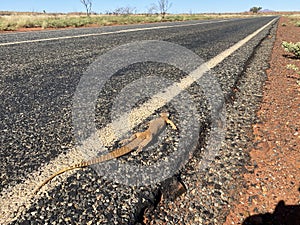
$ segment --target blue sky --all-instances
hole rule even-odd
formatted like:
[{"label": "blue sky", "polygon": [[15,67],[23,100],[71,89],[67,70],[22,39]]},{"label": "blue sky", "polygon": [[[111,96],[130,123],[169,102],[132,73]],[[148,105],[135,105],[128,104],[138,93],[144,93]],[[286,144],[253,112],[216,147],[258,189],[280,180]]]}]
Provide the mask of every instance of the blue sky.
[{"label": "blue sky", "polygon": [[[247,11],[254,6],[260,6],[264,9],[269,9],[277,11],[300,11],[300,0],[226,0],[168,0],[173,3],[169,11],[172,13],[187,13],[191,12],[195,13],[212,12],[242,12]],[[84,11],[84,7],[80,2],[80,0],[0,0],[0,11],[26,11],[33,12],[31,11],[40,12],[46,9],[46,12],[79,12]],[[138,12],[147,12],[147,10],[152,4],[157,2],[157,0],[106,0],[108,1],[100,0],[93,0],[93,11],[99,13],[101,12],[112,11],[117,8],[126,6],[135,7]]]}]

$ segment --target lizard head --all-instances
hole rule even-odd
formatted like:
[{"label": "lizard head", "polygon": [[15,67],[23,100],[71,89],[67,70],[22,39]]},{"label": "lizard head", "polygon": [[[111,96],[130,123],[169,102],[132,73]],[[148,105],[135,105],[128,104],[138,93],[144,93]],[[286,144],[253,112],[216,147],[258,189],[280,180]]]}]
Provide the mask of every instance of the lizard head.
[{"label": "lizard head", "polygon": [[168,118],[169,117],[169,113],[165,112],[161,112],[163,113],[160,113],[160,116],[164,118]]}]

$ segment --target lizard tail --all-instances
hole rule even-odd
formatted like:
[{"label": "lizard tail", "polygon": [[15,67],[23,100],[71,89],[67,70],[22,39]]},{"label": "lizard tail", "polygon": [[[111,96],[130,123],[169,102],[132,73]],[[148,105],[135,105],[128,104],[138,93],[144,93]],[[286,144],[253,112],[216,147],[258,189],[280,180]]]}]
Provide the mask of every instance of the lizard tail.
[{"label": "lizard tail", "polygon": [[74,168],[82,167],[86,167],[88,166],[97,164],[102,162],[111,160],[112,159],[117,158],[126,154],[132,151],[129,147],[125,146],[122,147],[117,149],[116,149],[111,152],[107,153],[109,154],[102,155],[93,159],[74,165],[76,167]]},{"label": "lizard tail", "polygon": [[67,171],[72,170],[78,168],[86,167],[80,164],[75,164],[75,165],[68,167],[64,168],[60,170],[54,174],[52,175],[41,183],[33,192],[35,194],[45,185],[55,177]]},{"label": "lizard tail", "polygon": [[83,168],[88,166],[93,165],[106,161],[110,160],[114,158],[117,158],[130,152],[131,150],[132,149],[127,146],[124,146],[120,148],[113,151],[109,153],[90,160],[84,161],[82,162],[69,167],[64,168],[52,175],[40,184],[33,192],[35,194],[45,185],[55,177],[67,171],[79,168]]}]

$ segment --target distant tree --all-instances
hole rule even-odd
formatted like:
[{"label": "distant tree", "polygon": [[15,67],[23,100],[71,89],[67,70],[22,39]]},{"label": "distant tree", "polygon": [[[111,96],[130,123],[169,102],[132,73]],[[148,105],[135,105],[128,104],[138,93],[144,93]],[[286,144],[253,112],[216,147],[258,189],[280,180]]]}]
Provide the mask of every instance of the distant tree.
[{"label": "distant tree", "polygon": [[86,13],[88,17],[91,13],[92,7],[92,0],[80,0],[83,5],[84,5],[86,9]]},{"label": "distant tree", "polygon": [[170,4],[168,0],[158,0],[158,8],[162,16],[162,18],[164,18],[168,10],[171,8],[172,4],[171,2]]},{"label": "distant tree", "polygon": [[150,15],[157,13],[158,9],[158,8],[156,4],[153,4],[148,8],[147,12],[148,10],[147,14]]},{"label": "distant tree", "polygon": [[114,10],[113,14],[118,15],[129,15],[134,14],[134,13],[136,9],[137,8],[128,6],[126,7],[121,7]]},{"label": "distant tree", "polygon": [[263,8],[261,7],[252,7],[250,10],[250,12],[257,13]]}]

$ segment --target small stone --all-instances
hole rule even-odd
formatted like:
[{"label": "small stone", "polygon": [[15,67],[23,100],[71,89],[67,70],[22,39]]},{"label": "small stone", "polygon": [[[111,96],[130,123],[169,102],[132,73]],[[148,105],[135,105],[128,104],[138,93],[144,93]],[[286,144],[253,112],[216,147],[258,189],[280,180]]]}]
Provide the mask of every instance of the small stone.
[{"label": "small stone", "polygon": [[264,194],[266,194],[268,190],[265,186],[262,186],[263,195]]}]

